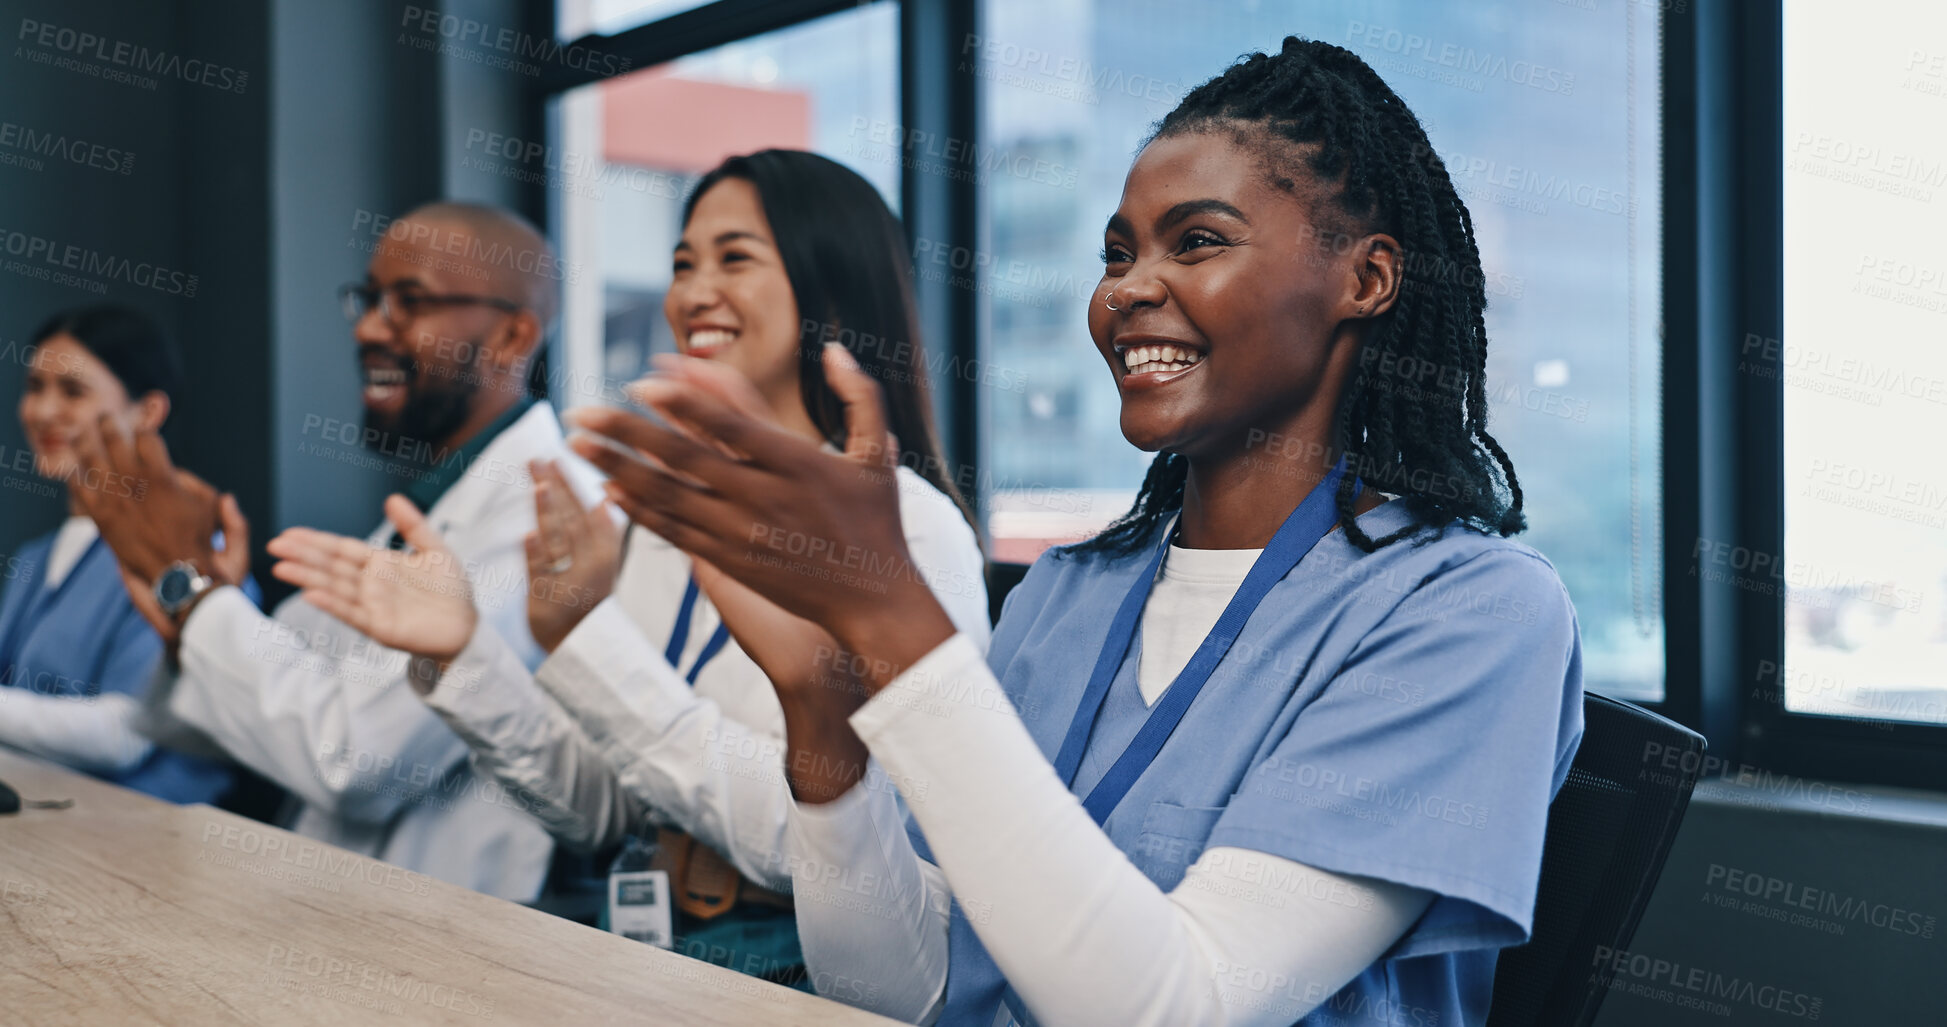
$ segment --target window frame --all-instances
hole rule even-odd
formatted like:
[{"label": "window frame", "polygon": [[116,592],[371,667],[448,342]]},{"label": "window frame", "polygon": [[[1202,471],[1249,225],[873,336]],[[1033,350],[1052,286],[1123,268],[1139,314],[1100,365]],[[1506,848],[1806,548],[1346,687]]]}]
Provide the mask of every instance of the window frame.
[{"label": "window frame", "polygon": [[[974,139],[978,130],[978,79],[955,61],[914,61],[911,53],[955,53],[961,41],[978,32],[978,0],[936,0],[913,4],[898,0],[720,0],[609,36],[592,34],[564,43],[597,55],[626,59],[629,72],[653,67],[682,57],[874,3],[892,3],[897,11],[900,114],[910,147],[914,138]],[[979,225],[978,192],[973,182],[901,172],[901,220],[910,244],[926,238],[938,245],[976,251]],[[976,367],[979,310],[976,293],[945,281],[915,281],[923,339],[941,367]],[[977,481],[980,405],[972,383],[950,376],[932,383],[941,446],[950,472],[964,482]],[[541,111],[559,94],[609,77],[589,69],[615,66],[615,62],[588,60],[573,68],[551,66],[535,90],[535,103]],[[557,24],[555,2],[546,3],[548,24]],[[984,518],[984,498],[970,493],[969,499]]]},{"label": "window frame", "polygon": [[[1775,339],[1783,335],[1783,12],[1781,0],[1725,4],[1661,0],[1659,23],[1662,112],[1663,403],[1665,686],[1663,700],[1640,704],[1701,732],[1724,765],[1869,784],[1939,788],[1947,778],[1947,725],[1870,722],[1786,711],[1776,675],[1784,656],[1784,597],[1707,581],[1696,555],[1699,540],[1742,546],[1755,553],[1783,553],[1783,380],[1738,373],[1738,343],[1748,332]],[[979,81],[951,60],[917,60],[914,55],[957,54],[959,42],[979,30],[980,0],[870,0],[898,5],[900,107],[908,138],[979,138]],[[627,58],[633,71],[864,5],[856,0],[722,0],[608,36],[588,35],[572,42],[593,52]],[[905,171],[901,176],[902,216],[909,238],[977,250],[981,223],[975,185]],[[950,366],[969,366],[978,356],[979,309],[974,291],[923,281],[916,283],[925,337]],[[934,382],[943,446],[954,469],[978,468],[982,410],[977,384],[960,375]],[[538,112],[562,92],[597,81],[588,61],[579,68],[551,66],[532,93]],[[1756,671],[1775,668],[1769,687]]]},{"label": "window frame", "polygon": [[1742,338],[1783,338],[1784,258],[1783,4],[1778,0],[1744,4],[1696,4],[1663,13],[1665,366],[1694,372],[1665,376],[1666,700],[1649,706],[1703,733],[1730,775],[1749,766],[1780,774],[1939,790],[1947,779],[1947,725],[1866,720],[1787,711],[1780,673],[1785,663],[1785,597],[1708,583],[1697,555],[1702,539],[1784,558],[1784,380],[1738,372]]}]

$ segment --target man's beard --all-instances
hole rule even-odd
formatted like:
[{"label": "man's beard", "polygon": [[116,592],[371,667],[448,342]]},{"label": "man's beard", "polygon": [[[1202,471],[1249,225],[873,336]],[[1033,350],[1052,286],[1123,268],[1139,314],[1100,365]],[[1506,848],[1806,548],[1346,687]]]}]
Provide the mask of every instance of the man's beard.
[{"label": "man's beard", "polygon": [[398,415],[388,417],[369,408],[365,408],[363,440],[368,447],[394,458],[402,454],[426,453],[430,463],[444,456],[434,448],[448,441],[470,414],[479,386],[475,365],[454,376],[451,383],[428,387],[415,361],[406,360],[407,398]]}]

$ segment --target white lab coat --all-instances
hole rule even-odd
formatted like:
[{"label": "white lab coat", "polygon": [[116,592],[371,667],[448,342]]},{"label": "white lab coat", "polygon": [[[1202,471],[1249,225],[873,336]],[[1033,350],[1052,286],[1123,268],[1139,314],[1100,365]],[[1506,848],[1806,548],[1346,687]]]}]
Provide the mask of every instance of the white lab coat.
[{"label": "white lab coat", "polygon": [[[266,618],[235,588],[223,588],[205,598],[184,625],[180,674],[162,674],[169,713],[203,732],[234,757],[290,791],[302,802],[293,831],[433,877],[514,901],[530,901],[540,893],[553,843],[524,800],[470,766],[467,745],[421,702],[406,679],[407,654],[380,645],[294,595]],[[483,624],[505,640],[513,657],[533,668],[544,655],[527,630],[524,536],[536,523],[528,460],[558,458],[585,503],[598,495],[599,474],[569,452],[553,409],[541,402],[501,431],[426,514],[468,571]],[[383,523],[368,540],[384,547],[392,531]]]}]

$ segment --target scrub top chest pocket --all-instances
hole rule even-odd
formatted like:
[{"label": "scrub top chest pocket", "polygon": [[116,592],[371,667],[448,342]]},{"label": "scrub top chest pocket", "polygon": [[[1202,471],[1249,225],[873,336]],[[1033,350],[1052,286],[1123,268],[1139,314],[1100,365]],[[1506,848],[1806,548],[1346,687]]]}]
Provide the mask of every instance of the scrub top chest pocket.
[{"label": "scrub top chest pocket", "polygon": [[1202,852],[1225,807],[1185,806],[1166,801],[1157,801],[1150,804],[1144,816],[1132,859],[1143,873],[1164,890],[1173,889]]}]

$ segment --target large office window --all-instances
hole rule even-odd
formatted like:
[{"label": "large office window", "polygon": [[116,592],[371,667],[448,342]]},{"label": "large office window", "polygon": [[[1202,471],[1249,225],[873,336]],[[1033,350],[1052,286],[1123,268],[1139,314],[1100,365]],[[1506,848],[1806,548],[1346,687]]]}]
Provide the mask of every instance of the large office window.
[{"label": "large office window", "polygon": [[1026,560],[1050,543],[1088,533],[1126,508],[1149,460],[1119,436],[1117,391],[1085,332],[1084,304],[1100,274],[1101,231],[1139,141],[1188,91],[1252,49],[1274,51],[1288,32],[1336,43],[1361,54],[1422,118],[1475,219],[1488,292],[1490,428],[1511,452],[1526,495],[1531,544],[1556,563],[1581,617],[1590,688],[1649,701],[1662,696],[1664,651],[1661,600],[1659,47],[1656,3],[1443,4],[1366,2],[1210,5],[1192,0],[987,0],[981,30],[952,55],[980,79],[984,160],[978,173],[985,217],[982,352],[1010,388],[982,389],[989,526],[996,558]]},{"label": "large office window", "polygon": [[[1947,113],[1947,10],[1935,5],[1902,5],[1897,19],[1797,0],[1784,7],[1784,338],[1747,335],[1738,341],[1741,372],[1782,383],[1784,398],[1784,559],[1734,569],[1785,595],[1784,702],[1788,711],[1877,721],[1947,722],[1947,464],[1940,452],[1947,410],[1947,264],[1939,242],[1947,236],[1947,139],[1937,130]],[[1890,46],[1886,27],[1898,20],[1903,42]]]},{"label": "large office window", "polygon": [[[1947,305],[1947,267],[1928,247],[1947,230],[1947,144],[1913,131],[1947,111],[1947,17],[1903,6],[1895,20],[1798,0],[1779,7],[1641,0],[1460,4],[1407,0],[1202,3],[1191,0],[888,0],[856,7],[832,0],[660,0],[559,0],[557,30],[624,62],[634,73],[591,84],[568,75],[549,85],[550,147],[496,173],[548,176],[551,226],[573,269],[562,334],[569,379],[556,398],[578,403],[637,373],[669,340],[659,311],[681,195],[720,156],[768,145],[804,146],[846,162],[912,208],[920,291],[942,361],[935,377],[956,459],[972,461],[980,514],[996,561],[1028,561],[1048,545],[1093,531],[1125,508],[1149,458],[1120,439],[1113,382],[1087,340],[1083,307],[1099,274],[1099,232],[1141,138],[1189,90],[1247,51],[1274,49],[1287,32],[1338,43],[1362,55],[1419,113],[1475,218],[1488,291],[1490,427],[1512,453],[1528,502],[1528,542],[1554,562],[1578,606],[1590,688],[1662,707],[1708,735],[1722,757],[1858,781],[1937,783],[1947,714],[1947,478],[1928,448],[1947,410],[1947,351],[1935,344]],[[1666,411],[1664,306],[1671,311]],[[1889,59],[1884,24],[1903,29]]]},{"label": "large office window", "polygon": [[705,5],[711,0],[560,0],[556,9],[557,33],[565,39],[573,39],[590,34],[611,35]]},{"label": "large office window", "polygon": [[[885,3],[855,8],[570,90],[552,104],[554,152],[532,161],[549,175],[553,230],[570,275],[561,335],[567,371],[559,400],[567,404],[590,401],[646,371],[651,353],[673,351],[673,340],[661,307],[671,276],[671,252],[680,233],[682,201],[697,177],[726,157],[770,147],[807,149],[845,163],[871,181],[896,210],[899,196],[900,155],[893,141],[898,115],[897,6]],[[599,17],[609,30],[656,5],[596,2],[577,13],[564,6],[562,23],[586,26]],[[664,3],[656,17],[690,5]]]}]

